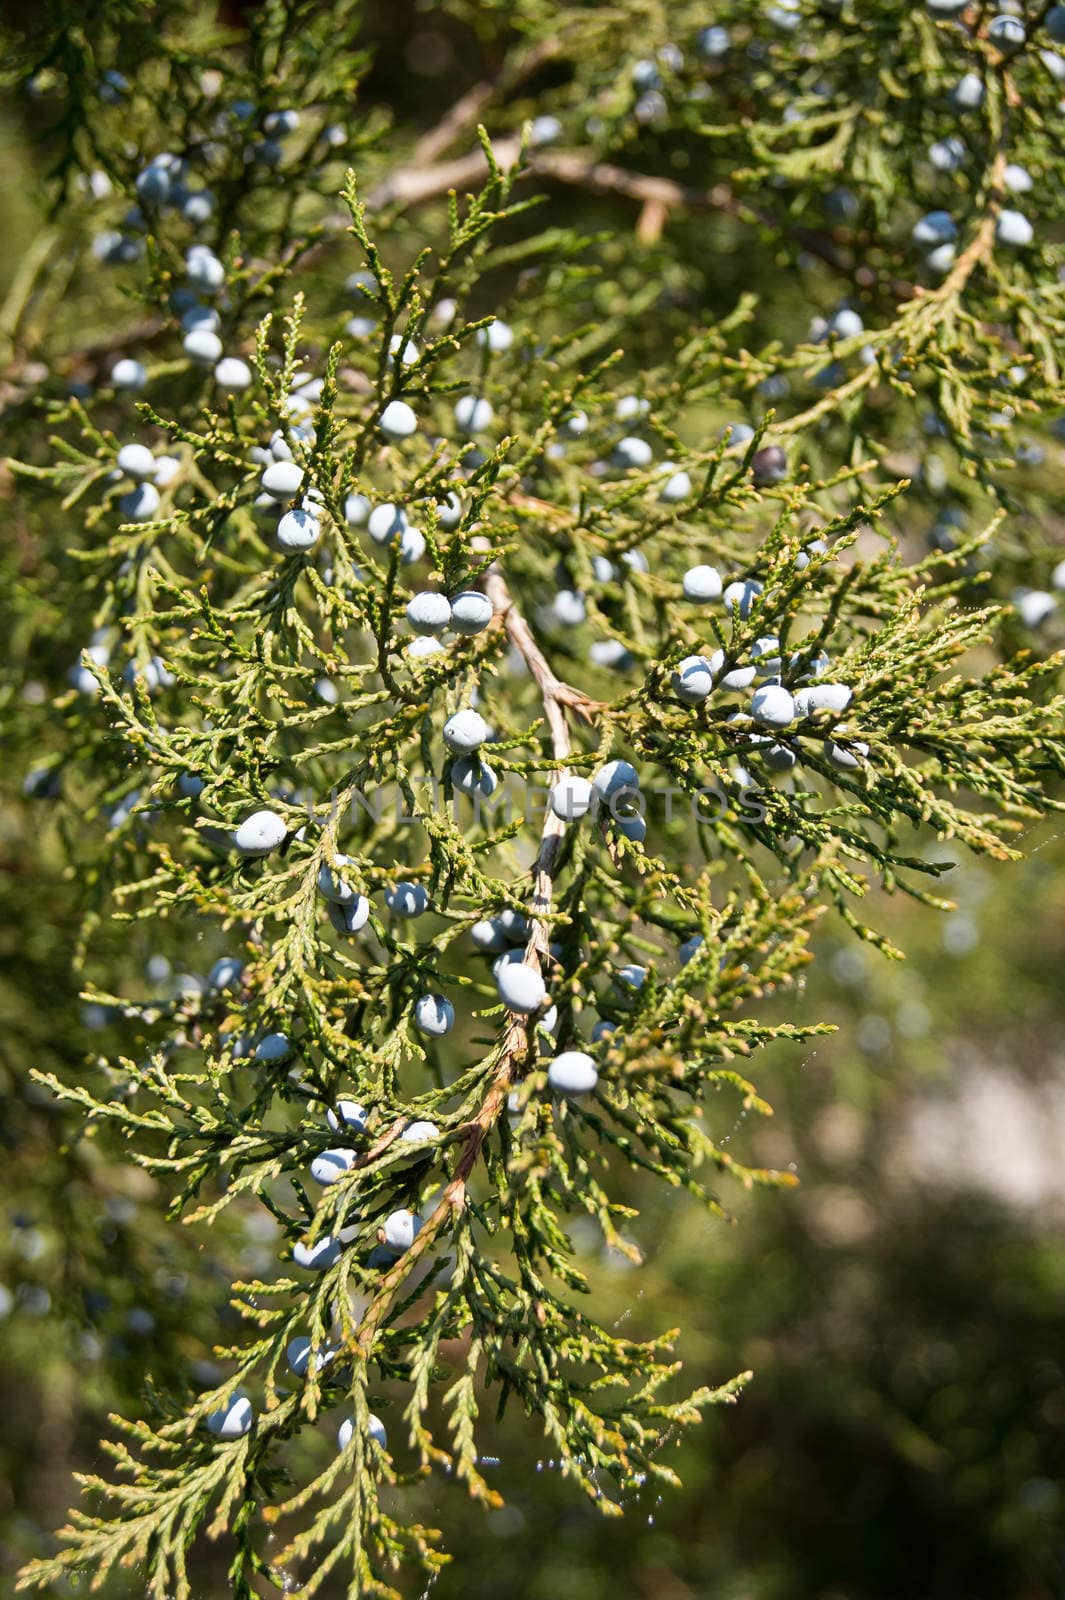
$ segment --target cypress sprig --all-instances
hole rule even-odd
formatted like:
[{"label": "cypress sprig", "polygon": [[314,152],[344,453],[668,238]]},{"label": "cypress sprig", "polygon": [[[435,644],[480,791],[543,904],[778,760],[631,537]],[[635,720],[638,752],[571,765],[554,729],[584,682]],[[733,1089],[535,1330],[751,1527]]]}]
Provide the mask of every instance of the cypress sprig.
[{"label": "cypress sprig", "polygon": [[[199,1532],[228,1537],[234,1598],[266,1579],[309,1596],[340,1580],[352,1596],[398,1595],[405,1570],[438,1570],[443,1536],[418,1521],[417,1484],[442,1473],[490,1508],[500,1503],[482,1457],[483,1415],[521,1408],[567,1477],[608,1515],[644,1484],[676,1481],[666,1451],[749,1376],[685,1394],[675,1331],[630,1341],[597,1322],[571,1222],[591,1218],[608,1249],[640,1261],[624,1177],[638,1170],[725,1217],[727,1185],[792,1184],[726,1149],[710,1094],[768,1116],[748,1063],[760,1047],[825,1031],[784,1017],[780,998],[807,967],[824,914],[895,955],[860,904],[875,885],[940,907],[938,839],[1008,859],[1026,822],[1055,808],[1065,759],[1059,655],[1015,645],[1003,590],[1045,560],[1013,514],[1007,424],[1062,403],[1057,246],[1018,247],[1003,230],[1010,166],[1045,173],[1051,144],[1037,49],[1000,50],[983,27],[943,26],[917,6],[728,8],[720,23],[745,70],[725,73],[691,6],[640,5],[639,57],[599,8],[539,7],[513,20],[523,38],[493,83],[408,147],[374,109],[349,111],[368,66],[357,8],[273,1],[236,41],[205,34],[183,4],[124,39],[125,6],[27,50],[30,81],[59,100],[56,224],[87,273],[118,276],[142,321],[33,378],[34,312],[56,302],[49,262],[12,322],[12,417],[25,441],[13,465],[27,517],[60,529],[56,584],[83,649],[67,686],[33,722],[84,898],[79,970],[121,1037],[78,1082],[36,1075],[91,1133],[112,1137],[194,1229],[264,1209],[276,1227],[276,1270],[231,1284],[244,1334],[218,1350],[220,1381],[154,1396],[146,1419],[115,1421],[114,1478],[83,1478],[95,1509],[74,1512],[60,1552],[25,1569],[25,1587],[139,1567],[157,1598],[195,1593],[189,1550]],[[781,333],[776,269],[705,313],[683,229],[693,213],[785,261],[809,257],[862,301]],[[928,217],[945,173],[918,158],[957,73],[977,63],[984,89],[949,227]],[[149,994],[114,939],[150,931],[206,958],[199,980]],[[574,228],[552,185],[641,209],[639,271],[615,229]],[[139,213],[87,252],[89,201],[73,178],[97,168]],[[536,70],[561,50],[573,68],[552,139],[535,119]],[[978,532],[926,542],[917,530],[941,480]],[[322,1414],[344,1408],[335,1456],[321,1450]],[[678,184],[677,151],[709,181]]]}]

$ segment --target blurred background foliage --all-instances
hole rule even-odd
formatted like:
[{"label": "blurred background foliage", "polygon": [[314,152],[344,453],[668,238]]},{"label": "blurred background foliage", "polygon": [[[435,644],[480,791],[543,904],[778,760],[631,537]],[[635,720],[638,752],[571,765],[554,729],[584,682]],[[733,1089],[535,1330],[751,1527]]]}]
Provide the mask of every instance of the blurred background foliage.
[{"label": "blurred background foliage", "polygon": [[[834,1021],[840,1032],[809,1047],[779,1047],[759,1063],[758,1083],[776,1114],[721,1126],[745,1161],[794,1169],[797,1190],[723,1194],[727,1223],[629,1180],[644,1267],[606,1258],[590,1266],[602,1316],[637,1334],[676,1324],[690,1382],[718,1383],[748,1367],[757,1375],[737,1406],[715,1414],[678,1455],[683,1491],[632,1503],[624,1520],[604,1520],[569,1492],[516,1415],[494,1430],[495,1474],[509,1505],[486,1515],[440,1484],[422,1490],[421,1518],[447,1515],[456,1559],[435,1585],[434,1600],[520,1595],[530,1600],[910,1600],[1050,1600],[1065,1593],[1065,1160],[1065,876],[1065,843],[1055,825],[1029,832],[1025,863],[1003,869],[960,863],[947,883],[958,909],[942,915],[886,901],[871,919],[910,955],[894,964],[823,923],[803,996],[777,1002],[780,1017]],[[81,1003],[68,964],[83,886],[64,866],[69,841],[32,776],[36,753],[24,719],[13,717],[0,814],[0,1415],[0,1592],[27,1557],[45,1553],[70,1500],[70,1472],[100,1465],[97,1441],[110,1409],[137,1412],[147,1346],[160,1384],[207,1364],[236,1321],[226,1302],[231,1278],[270,1270],[273,1224],[260,1210],[233,1211],[213,1234],[163,1221],[148,1179],[107,1136],[76,1129],[27,1078],[31,1066],[71,1078],[96,1051],[119,1046],[106,1015]],[[367,8],[367,40],[376,54],[364,91],[407,137],[433,125],[462,91],[498,67],[500,24],[493,6],[439,9],[381,0]],[[773,261],[758,259],[726,218],[678,220],[665,244],[636,241],[631,204],[572,193],[559,218],[610,232],[634,288],[651,275],[687,287],[702,274],[701,317],[734,303],[740,289],[772,288],[761,332],[799,334],[828,292],[798,271],[787,303]],[[0,625],[23,701],[60,688],[83,632],[56,603],[53,616],[20,602],[31,575],[38,597],[55,556],[45,528],[24,526],[8,505],[0,538]],[[0,306],[6,303],[27,252],[47,246],[45,107],[12,98],[0,111],[0,178],[7,248],[0,256]],[[129,968],[163,984],[204,967],[195,950],[155,949],[141,924],[134,933],[98,933],[124,949]],[[116,303],[92,304],[81,293],[55,314],[85,337],[112,328]],[[225,1550],[205,1553],[200,1600],[225,1595]],[[34,8],[8,5],[7,30],[17,39]],[[1051,480],[1063,470],[1061,446],[1051,445]],[[909,504],[914,527],[922,521],[920,488]],[[227,6],[223,19],[239,26],[245,7]],[[104,1594],[138,1594],[136,1578]]]}]

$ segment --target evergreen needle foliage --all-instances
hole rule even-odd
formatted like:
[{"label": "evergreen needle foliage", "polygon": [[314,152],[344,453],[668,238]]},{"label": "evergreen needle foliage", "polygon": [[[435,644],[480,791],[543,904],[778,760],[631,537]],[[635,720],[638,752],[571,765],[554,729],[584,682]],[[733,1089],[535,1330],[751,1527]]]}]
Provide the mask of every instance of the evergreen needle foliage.
[{"label": "evergreen needle foliage", "polygon": [[[669,1447],[746,1378],[687,1393],[672,1333],[631,1341],[599,1322],[567,1227],[584,1212],[612,1249],[638,1260],[623,1175],[638,1167],[722,1214],[718,1183],[790,1184],[791,1174],[746,1168],[716,1137],[713,1091],[766,1115],[747,1064],[762,1044],[818,1031],[784,1021],[774,995],[800,976],[825,911],[893,955],[860,906],[873,884],[938,905],[936,838],[1005,858],[1065,767],[1058,659],[1022,650],[995,596],[1048,555],[1032,529],[1048,489],[1010,435],[1063,403],[1061,251],[1047,240],[1061,74],[1045,8],[1029,4],[1021,44],[1004,43],[982,8],[733,3],[705,30],[700,6],[447,6],[493,46],[497,75],[414,141],[359,96],[373,57],[357,5],[267,0],[238,34],[206,27],[196,7],[113,0],[91,8],[60,6],[20,59],[21,83],[48,107],[56,213],[5,307],[19,498],[50,559],[10,602],[18,615],[88,646],[50,708],[20,704],[19,736],[38,753],[31,786],[54,803],[85,913],[76,953],[87,995],[120,1024],[124,1041],[75,1081],[38,1075],[94,1136],[110,1128],[186,1224],[207,1229],[229,1208],[264,1207],[278,1225],[276,1272],[231,1286],[246,1335],[219,1352],[220,1381],[152,1395],[141,1419],[115,1421],[113,1478],[90,1477],[58,1553],[23,1572],[26,1587],[136,1566],[156,1600],[195,1593],[188,1563],[198,1534],[227,1539],[233,1597],[282,1589],[382,1597],[445,1560],[439,1534],[409,1514],[410,1485],[441,1473],[493,1508],[478,1419],[519,1407],[568,1478],[609,1515],[644,1481],[673,1482]],[[175,992],[137,985],[115,932],[124,925],[211,967]],[[87,340],[63,309],[87,282],[112,308],[113,326]],[[756,263],[715,292],[711,249],[728,245]],[[923,507],[950,486],[949,514],[922,549]],[[806,294],[817,316],[807,337],[781,311]],[[339,1450],[297,1445],[343,1420]],[[1029,239],[1009,195],[1028,174]],[[573,193],[610,208],[575,226]]]}]

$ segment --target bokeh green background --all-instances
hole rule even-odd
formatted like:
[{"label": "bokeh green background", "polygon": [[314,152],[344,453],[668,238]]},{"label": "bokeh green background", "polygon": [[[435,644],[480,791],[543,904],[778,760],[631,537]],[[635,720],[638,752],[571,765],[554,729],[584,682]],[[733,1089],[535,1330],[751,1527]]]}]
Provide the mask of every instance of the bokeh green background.
[{"label": "bokeh green background", "polygon": [[[738,1404],[714,1416],[674,1457],[684,1489],[632,1501],[623,1520],[606,1520],[573,1496],[517,1416],[484,1435],[508,1508],[486,1515],[443,1484],[421,1491],[418,1515],[447,1525],[455,1561],[435,1585],[434,1600],[492,1600],[505,1593],[543,1600],[1050,1600],[1065,1593],[1065,1043],[1065,843],[1052,823],[1029,831],[1021,866],[959,865],[946,884],[959,909],[944,915],[885,900],[870,915],[910,956],[894,965],[826,920],[804,991],[769,1001],[770,1016],[836,1021],[837,1035],[764,1053],[753,1074],[776,1116],[740,1119],[724,1099],[716,1128],[747,1162],[794,1168],[801,1184],[790,1192],[720,1190],[732,1222],[711,1218],[682,1197],[630,1188],[646,1265],[633,1270],[584,1240],[598,1313],[634,1334],[676,1325],[689,1380],[716,1384],[749,1367],[757,1374]],[[149,1368],[160,1382],[207,1367],[213,1345],[236,1329],[227,1301],[230,1273],[270,1270],[273,1240],[251,1210],[212,1236],[164,1220],[157,1190],[113,1140],[75,1127],[27,1077],[32,1066],[75,1078],[91,1055],[121,1041],[79,1002],[69,960],[81,885],[64,874],[63,826],[47,798],[25,794],[22,777],[35,764],[31,722],[19,713],[20,739],[3,766],[0,811],[0,1341],[0,1593],[24,1558],[45,1552],[72,1496],[71,1471],[100,1469],[107,1411],[138,1413]],[[402,122],[428,126],[486,63],[467,31],[382,4],[370,17],[378,59],[367,89]],[[58,686],[76,648],[62,615],[48,616],[47,575],[55,553],[24,517],[3,480],[0,625],[20,683]],[[7,248],[0,257],[0,301],[45,222],[40,107],[9,102],[0,115],[0,182]],[[149,929],[128,950],[133,968],[162,950],[179,970],[196,968],[196,951],[153,946]],[[204,1553],[197,1600],[224,1596],[225,1550]],[[723,256],[717,287],[751,277],[749,259]],[[797,282],[795,304],[773,314],[800,327],[810,314]],[[631,231],[631,213],[602,204],[595,219]],[[105,1594],[140,1594],[136,1575]],[[19,597],[32,584],[38,595],[32,617]]]}]

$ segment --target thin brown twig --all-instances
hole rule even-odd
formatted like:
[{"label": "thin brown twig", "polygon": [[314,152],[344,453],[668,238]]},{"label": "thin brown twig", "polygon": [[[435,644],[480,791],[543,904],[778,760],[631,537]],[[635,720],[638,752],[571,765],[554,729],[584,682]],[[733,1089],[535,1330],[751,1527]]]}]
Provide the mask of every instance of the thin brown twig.
[{"label": "thin brown twig", "polygon": [[[464,1209],[468,1183],[488,1135],[504,1111],[512,1088],[519,1078],[530,1044],[526,1018],[511,1012],[490,1087],[475,1117],[467,1125],[456,1167],[439,1200],[405,1254],[385,1274],[358,1327],[353,1353],[367,1360],[377,1332],[397,1292],[416,1262],[429,1248],[443,1228]],[[527,622],[513,600],[502,572],[496,567],[486,575],[483,587],[515,648],[519,651],[540,691],[550,736],[555,783],[565,776],[571,747],[567,710],[590,719],[598,704],[556,676],[536,641]],[[529,937],[525,954],[526,962],[541,971],[548,955],[550,914],[559,854],[567,824],[550,810],[543,826],[534,868]]]},{"label": "thin brown twig", "polygon": [[[577,709],[585,697],[557,678],[539,647],[526,620],[514,603],[502,573],[494,569],[485,576],[484,589],[503,625],[511,642],[525,661],[540,691],[551,741],[554,769],[552,783],[557,783],[564,776],[571,749],[570,735],[565,707]],[[532,920],[527,954],[540,966],[547,952],[549,936],[546,920],[552,900],[554,871],[566,824],[550,810],[544,823],[537,857],[533,867]]]},{"label": "thin brown twig", "polygon": [[[651,243],[658,237],[669,215],[678,211],[716,212],[761,225],[773,232],[783,234],[838,273],[868,289],[877,279],[872,269],[850,263],[836,242],[812,227],[784,225],[768,211],[736,196],[729,184],[721,183],[705,188],[684,185],[670,178],[636,172],[596,158],[587,151],[528,150],[525,155],[525,170],[546,180],[606,195],[613,193],[640,203],[639,236]],[[370,193],[367,203],[371,210],[394,204],[412,206],[454,190],[463,191],[482,181],[488,170],[483,152],[479,148],[459,158],[426,166],[416,160],[396,170]],[[521,152],[521,139],[513,134],[493,143],[493,157],[500,168],[507,171],[517,163]],[[903,280],[891,280],[889,287],[898,300],[913,296],[913,285]]]},{"label": "thin brown twig", "polygon": [[483,80],[464,93],[416,143],[409,167],[417,168],[434,162],[446,152],[459,136],[475,127],[481,113],[493,99],[511,94],[560,52],[559,40],[548,38],[533,45],[525,54],[517,56],[494,80]]},{"label": "thin brown twig", "polygon": [[460,135],[467,132],[476,125],[481,113],[490,102],[496,91],[495,85],[487,80],[475,85],[454,103],[437,123],[418,139],[408,166],[422,167],[436,162],[450,147]]}]

